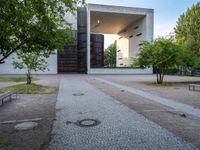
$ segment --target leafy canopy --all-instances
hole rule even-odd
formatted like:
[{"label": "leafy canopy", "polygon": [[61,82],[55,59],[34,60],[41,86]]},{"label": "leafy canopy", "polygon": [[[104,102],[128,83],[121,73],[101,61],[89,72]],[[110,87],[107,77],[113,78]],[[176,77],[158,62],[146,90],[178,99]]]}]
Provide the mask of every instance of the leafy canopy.
[{"label": "leafy canopy", "polygon": [[20,69],[26,69],[27,71],[26,76],[27,74],[27,84],[31,84],[32,80],[31,74],[32,76],[32,71],[42,71],[44,72],[45,70],[49,70],[48,68],[48,64],[46,58],[43,57],[43,55],[33,52],[31,53],[28,52],[24,53],[21,51],[17,51],[18,60],[14,60],[13,63],[14,68],[17,69],[17,68]]},{"label": "leafy canopy", "polygon": [[189,66],[195,66],[199,67],[200,65],[200,16],[200,2],[197,2],[197,4],[195,4],[184,13],[181,15],[177,22],[177,25],[175,29],[176,37],[177,42],[184,48],[183,59],[184,65]]},{"label": "leafy canopy", "polygon": [[69,24],[65,18],[70,13],[74,13],[76,9],[76,5],[84,2],[84,0],[1,0],[0,3],[0,49],[0,63],[3,63],[6,58],[14,52],[18,50],[25,52],[29,52],[30,53],[34,51],[36,53],[41,54],[46,57],[47,57],[55,51],[55,49],[63,49],[63,45],[67,42],[72,41],[71,34],[72,29],[71,24]]},{"label": "leafy canopy", "polygon": [[157,83],[162,83],[164,78],[164,69],[178,65],[180,62],[181,50],[179,46],[170,39],[159,38],[152,42],[146,42],[148,41],[143,42],[143,47],[142,45],[139,51],[139,52],[135,61],[135,66],[138,66],[143,68],[147,67],[151,67],[153,66],[156,71],[157,77]]},{"label": "leafy canopy", "polygon": [[104,57],[105,55],[104,63],[105,61],[105,67],[116,67],[116,58],[117,50],[116,41],[108,47],[105,51]]},{"label": "leafy canopy", "polygon": [[166,68],[173,67],[179,64],[180,62],[180,57],[181,51],[178,45],[175,43],[170,39],[159,38],[152,42],[146,42],[148,41],[143,42],[143,46],[141,47],[140,48],[138,55],[135,61],[136,64],[143,68],[152,66],[158,69],[161,68]]},{"label": "leafy canopy", "polygon": [[41,55],[36,54],[38,53],[24,53],[20,51],[17,52],[18,60],[14,60],[13,63],[14,68],[17,69],[17,68],[20,69],[26,69],[30,72],[33,71],[37,72],[35,71],[43,71],[48,70],[48,64],[46,58],[45,58]]}]

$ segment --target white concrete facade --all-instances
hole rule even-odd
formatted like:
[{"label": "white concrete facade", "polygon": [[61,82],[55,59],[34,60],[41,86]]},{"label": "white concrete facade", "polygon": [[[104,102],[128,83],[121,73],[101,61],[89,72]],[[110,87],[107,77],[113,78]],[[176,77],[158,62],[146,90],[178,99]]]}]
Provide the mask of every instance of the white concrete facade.
[{"label": "white concrete facade", "polygon": [[153,74],[153,68],[141,69],[133,69],[123,68],[101,69],[91,68],[90,63],[90,32],[108,34],[115,34],[119,36],[117,43],[117,67],[128,67],[133,61],[137,54],[142,41],[153,41],[154,13],[153,9],[137,8],[129,7],[113,6],[89,4],[87,14],[87,31],[88,29],[87,38],[87,46],[88,44],[87,50],[88,54],[87,55],[88,58],[87,63],[87,68],[88,74]]},{"label": "white concrete facade", "polygon": [[[27,70],[28,69],[14,69],[13,65],[12,64],[13,60],[14,60],[18,61],[16,54],[13,54],[7,58],[5,62],[5,63],[0,65],[0,74],[26,74]],[[50,70],[47,70],[44,72],[41,71],[33,72],[33,74],[57,74],[57,54],[53,54],[55,55],[51,55],[47,60],[49,66],[48,69]]]},{"label": "white concrete facade", "polygon": [[92,68],[88,74],[103,74],[101,75],[106,74],[117,74],[121,75],[125,74],[123,75],[140,74],[138,75],[142,74],[140,75],[145,74],[152,74],[153,70],[152,68],[141,69],[137,68],[116,68],[118,69],[110,68],[103,69],[99,68],[101,69],[97,68]]},{"label": "white concrete facade", "polygon": [[140,45],[143,41],[147,40],[146,37],[146,32],[147,30],[145,25],[146,23],[146,15],[145,17],[140,19],[125,30],[125,32],[119,34],[120,36],[117,41],[117,58],[116,63],[117,61],[117,67],[129,67],[133,62],[139,50]]},{"label": "white concrete facade", "polygon": [[[95,32],[113,34],[116,34],[120,37],[117,41],[117,49],[120,50],[117,54],[117,67],[128,67],[137,53],[139,48],[139,44],[144,40],[151,41],[153,40],[154,12],[152,9],[138,8],[127,7],[115,6],[102,5],[94,4],[88,4],[87,11],[87,73],[90,74],[148,74],[153,73],[152,68],[144,69],[122,69],[124,68],[116,69],[99,69],[91,68],[90,61],[90,35],[92,31],[91,28],[91,13],[97,12],[97,15],[101,14],[102,19],[105,19],[104,22],[108,24],[101,24],[105,26],[100,26],[99,30]],[[13,60],[16,56],[13,54],[5,60],[5,64],[0,64],[0,74],[26,74],[26,69],[18,70],[20,69],[14,69],[12,64]],[[51,55],[48,59],[49,71],[41,72],[34,72],[34,74],[58,74],[58,69],[57,65],[58,63],[57,56],[57,52],[55,55]],[[74,30],[77,30],[77,13],[73,14],[75,15],[70,14],[66,14],[65,18],[71,23]],[[115,18],[114,20],[110,20],[108,15],[112,15],[111,18]],[[108,21],[103,17],[107,15]],[[143,33],[139,36],[136,36],[141,33]],[[102,29],[106,30],[103,32]]]}]

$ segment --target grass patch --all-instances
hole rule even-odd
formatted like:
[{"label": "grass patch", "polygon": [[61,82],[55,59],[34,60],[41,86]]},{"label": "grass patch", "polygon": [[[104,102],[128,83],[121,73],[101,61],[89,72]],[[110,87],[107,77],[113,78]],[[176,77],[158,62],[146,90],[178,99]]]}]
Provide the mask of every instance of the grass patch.
[{"label": "grass patch", "polygon": [[178,82],[164,82],[161,84],[157,84],[157,82],[148,82],[144,83],[145,85],[152,86],[173,86],[177,85],[190,84],[200,84],[200,81],[182,81]]},{"label": "grass patch", "polygon": [[[26,77],[22,76],[0,76],[0,82],[26,82]],[[38,79],[33,77],[32,80],[33,81],[39,80]]]},{"label": "grass patch", "polygon": [[6,146],[9,146],[8,139],[8,137],[4,136],[0,136],[0,148],[2,148]]},{"label": "grass patch", "polygon": [[45,86],[33,84],[29,85],[25,84],[18,84],[20,85],[15,85],[7,87],[0,88],[0,93],[11,91],[17,91],[18,94],[49,94],[54,93],[56,92],[56,88],[54,87]]},{"label": "grass patch", "polygon": [[157,82],[149,82],[145,83],[146,85],[153,86],[174,86],[175,84],[176,83],[170,82],[164,82],[160,84],[157,84]]}]

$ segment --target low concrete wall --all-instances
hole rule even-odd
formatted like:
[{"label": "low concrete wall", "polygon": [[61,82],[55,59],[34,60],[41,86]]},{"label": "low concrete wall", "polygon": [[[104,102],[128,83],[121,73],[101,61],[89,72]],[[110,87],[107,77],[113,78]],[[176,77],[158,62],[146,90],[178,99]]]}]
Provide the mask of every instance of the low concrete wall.
[{"label": "low concrete wall", "polygon": [[110,69],[108,68],[103,69],[105,68],[93,68],[89,70],[88,69],[88,74],[153,74],[153,70],[152,68],[140,69],[132,69],[130,68],[131,69],[125,68],[115,68],[117,69],[113,68]]},{"label": "low concrete wall", "polygon": [[[27,70],[25,69],[14,69],[12,63],[14,59],[15,58],[17,57],[16,54],[13,54],[6,59],[4,64],[0,64],[0,74],[26,74]],[[41,72],[43,71],[33,72],[33,74],[57,74],[57,54],[53,55],[51,55],[47,60],[49,67],[48,66],[49,70],[50,71]]]}]

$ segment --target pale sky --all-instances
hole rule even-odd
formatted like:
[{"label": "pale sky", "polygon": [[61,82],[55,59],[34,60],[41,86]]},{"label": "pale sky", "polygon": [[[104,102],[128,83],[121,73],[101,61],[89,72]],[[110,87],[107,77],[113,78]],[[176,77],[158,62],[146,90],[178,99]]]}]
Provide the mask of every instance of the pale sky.
[{"label": "pale sky", "polygon": [[[136,7],[149,8],[154,9],[154,38],[156,38],[159,36],[164,36],[169,34],[169,33],[174,31],[174,27],[176,26],[176,22],[181,14],[185,12],[187,9],[188,8],[192,6],[192,4],[196,3],[200,0],[94,0],[86,0],[87,3],[103,4],[110,5],[115,5],[132,7]],[[106,43],[110,43],[108,41],[109,39],[113,41],[113,39],[109,38],[106,37]],[[107,45],[109,44],[104,44]]]}]

